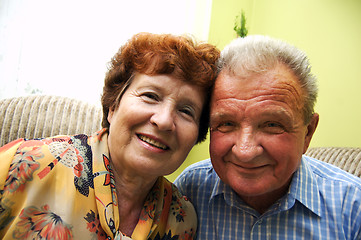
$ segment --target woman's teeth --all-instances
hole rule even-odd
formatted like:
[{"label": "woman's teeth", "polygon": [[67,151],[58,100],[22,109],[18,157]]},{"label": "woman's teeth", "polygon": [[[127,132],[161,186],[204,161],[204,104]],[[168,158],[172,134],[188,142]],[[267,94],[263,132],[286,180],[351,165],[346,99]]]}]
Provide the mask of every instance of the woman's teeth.
[{"label": "woman's teeth", "polygon": [[155,147],[159,148],[163,150],[166,150],[168,147],[165,145],[159,142],[155,141],[155,140],[148,137],[142,135],[138,135],[138,136],[142,141],[146,142],[151,145]]}]

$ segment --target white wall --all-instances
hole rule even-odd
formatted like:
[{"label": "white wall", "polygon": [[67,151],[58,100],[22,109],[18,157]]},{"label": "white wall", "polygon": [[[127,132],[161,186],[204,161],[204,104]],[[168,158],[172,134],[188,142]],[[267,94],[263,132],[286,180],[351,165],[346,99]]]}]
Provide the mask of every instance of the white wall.
[{"label": "white wall", "polygon": [[27,95],[33,92],[37,93],[62,95],[80,99],[93,103],[99,104],[103,81],[106,70],[106,65],[122,44],[134,34],[138,32],[170,33],[179,34],[188,33],[203,41],[207,41],[208,35],[212,0],[132,0],[128,1],[116,0],[0,0],[0,99],[16,96]]}]

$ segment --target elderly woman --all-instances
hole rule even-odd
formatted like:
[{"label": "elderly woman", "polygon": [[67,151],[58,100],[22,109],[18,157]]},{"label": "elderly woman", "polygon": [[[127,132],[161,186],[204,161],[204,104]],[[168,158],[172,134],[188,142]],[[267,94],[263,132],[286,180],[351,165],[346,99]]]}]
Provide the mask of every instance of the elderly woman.
[{"label": "elderly woman", "polygon": [[129,40],[112,59],[109,71],[106,76],[102,98],[103,112],[103,129],[92,135],[60,136],[37,140],[28,140],[20,139],[6,145],[0,149],[0,238],[10,239],[191,239],[195,236],[197,221],[194,209],[190,202],[178,192],[175,186],[166,180],[163,176],[171,173],[180,166],[193,146],[205,139],[208,128],[208,104],[210,91],[216,74],[215,64],[220,52],[213,46],[205,43],[197,44],[187,37],[141,33]]}]

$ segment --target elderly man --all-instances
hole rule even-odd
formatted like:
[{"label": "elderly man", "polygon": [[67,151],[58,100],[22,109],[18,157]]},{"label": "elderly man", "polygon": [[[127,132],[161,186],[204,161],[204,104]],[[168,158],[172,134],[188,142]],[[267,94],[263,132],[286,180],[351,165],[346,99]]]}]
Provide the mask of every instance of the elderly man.
[{"label": "elderly man", "polygon": [[188,196],[195,206],[199,218],[198,239],[361,239],[361,179],[323,162],[303,155],[306,151],[319,121],[319,115],[313,111],[317,95],[317,87],[315,77],[311,74],[308,60],[305,54],[296,48],[282,41],[263,36],[250,36],[236,39],[223,50],[219,64],[220,72],[215,84],[211,106],[211,129],[210,152],[211,160],[202,161],[189,167],[177,178],[176,183],[182,193]]}]

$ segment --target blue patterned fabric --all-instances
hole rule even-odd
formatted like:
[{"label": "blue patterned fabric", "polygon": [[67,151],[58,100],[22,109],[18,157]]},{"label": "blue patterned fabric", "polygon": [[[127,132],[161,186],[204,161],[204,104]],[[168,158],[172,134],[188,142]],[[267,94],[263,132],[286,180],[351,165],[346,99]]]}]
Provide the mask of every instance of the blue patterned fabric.
[{"label": "blue patterned fabric", "polygon": [[176,179],[175,183],[181,192],[190,198],[193,203],[198,215],[198,239],[333,239],[361,239],[361,179],[331,165],[309,157],[303,156],[300,168],[294,175],[288,194],[278,201],[262,215],[246,205],[232,189],[221,181],[213,169],[210,160],[205,160],[190,166]]}]

